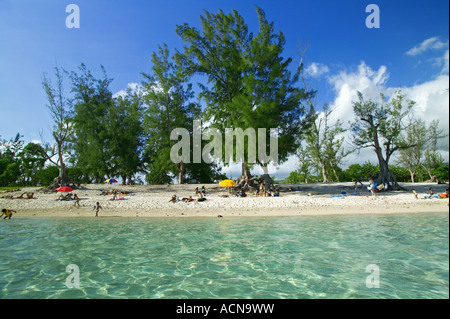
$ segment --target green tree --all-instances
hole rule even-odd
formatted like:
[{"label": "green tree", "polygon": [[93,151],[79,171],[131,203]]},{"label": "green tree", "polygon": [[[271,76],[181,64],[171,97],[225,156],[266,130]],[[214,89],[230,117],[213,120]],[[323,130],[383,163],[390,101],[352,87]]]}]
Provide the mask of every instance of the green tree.
[{"label": "green tree", "polygon": [[37,177],[37,173],[39,170],[44,168],[45,163],[48,159],[43,155],[45,151],[41,145],[33,143],[28,143],[24,148],[19,154],[22,172],[24,185],[30,185],[35,186],[40,181]]},{"label": "green tree", "polygon": [[314,161],[310,153],[306,150],[306,146],[300,146],[298,149],[297,154],[299,161],[298,173],[302,174],[304,176],[304,180],[302,180],[306,183],[308,183],[310,179],[309,180],[310,173],[314,165]]},{"label": "green tree", "polygon": [[0,186],[15,186],[19,180],[21,175],[19,163],[13,161],[7,158],[1,158],[0,161]]},{"label": "green tree", "polygon": [[353,133],[353,142],[358,149],[372,147],[377,156],[380,172],[378,178],[378,182],[383,184],[388,183],[390,189],[396,190],[401,189],[394,175],[389,168],[388,164],[392,156],[396,151],[413,146],[404,143],[401,136],[407,126],[405,120],[410,114],[415,102],[406,99],[398,90],[390,101],[386,101],[385,95],[381,94],[381,100],[379,103],[371,100],[366,101],[361,93],[358,92],[359,101],[353,103],[353,108],[356,118],[351,124],[351,128]]},{"label": "green tree", "polygon": [[107,75],[103,66],[101,66],[103,78],[96,79],[83,63],[79,68],[79,74],[74,71],[70,72],[70,78],[72,82],[72,91],[74,94],[74,109],[75,113],[73,119],[75,137],[73,141],[73,146],[77,159],[76,165],[91,178],[101,183],[106,176],[110,176],[114,173],[111,162],[111,154],[109,146],[110,140],[110,118],[109,114],[110,110],[114,108],[114,101],[109,87],[112,81]]},{"label": "green tree", "polygon": [[55,68],[55,85],[53,85],[52,81],[45,73],[43,77],[42,85],[47,97],[48,102],[47,107],[50,114],[54,122],[54,126],[52,134],[55,144],[45,143],[42,149],[45,157],[59,169],[58,179],[55,182],[53,186],[68,184],[68,178],[66,172],[65,156],[70,148],[70,141],[73,135],[73,124],[72,120],[73,116],[73,107],[71,99],[67,98],[64,88],[64,78],[63,71],[56,67]]},{"label": "green tree", "polygon": [[[53,180],[58,177],[59,173],[59,168],[53,165],[51,165],[37,171],[37,177],[44,187],[45,186],[52,186]],[[68,169],[69,173],[70,169]]]},{"label": "green tree", "polygon": [[17,133],[15,137],[9,140],[0,139],[0,186],[14,186],[20,183],[21,176],[20,163],[20,158],[19,153],[23,150],[24,146],[24,142],[22,139],[23,136]]},{"label": "green tree", "polygon": [[449,179],[449,166],[447,163],[446,165],[442,165],[435,167],[432,171],[433,176],[435,176],[437,177],[439,181],[446,182],[448,183]]},{"label": "green tree", "polygon": [[124,184],[132,184],[132,177],[137,173],[142,170],[142,160],[141,155],[143,144],[143,129],[141,121],[143,112],[142,101],[142,94],[139,92],[133,92],[129,89],[126,95],[117,97],[111,107],[108,114],[109,130],[109,148],[111,156],[110,160],[113,168],[113,172],[121,176]]},{"label": "green tree", "polygon": [[428,140],[428,136],[426,126],[424,121],[419,119],[406,128],[404,136],[402,135],[403,143],[409,145],[413,146],[409,148],[400,149],[399,156],[397,162],[401,165],[405,165],[408,169],[410,174],[410,178],[412,183],[416,182],[416,177],[417,171],[421,164],[423,160],[423,155],[425,151]]},{"label": "green tree", "polygon": [[[200,97],[204,99],[206,106],[204,116],[206,121],[223,132],[227,128],[239,128],[244,131],[249,128],[264,128],[269,132],[270,128],[278,128],[278,161],[282,162],[287,156],[295,151],[298,145],[297,135],[301,127],[301,116],[303,112],[300,101],[304,96],[304,91],[294,87],[299,73],[293,74],[288,70],[292,59],[284,59],[281,55],[286,41],[282,32],[274,33],[273,23],[268,22],[262,9],[256,8],[259,20],[259,32],[255,35],[249,32],[247,25],[236,10],[226,16],[221,9],[216,15],[205,11],[205,15],[201,17],[202,31],[187,24],[177,26],[177,32],[187,44],[183,54],[178,54],[179,59],[183,60],[191,74],[206,76],[207,84],[201,86],[202,91]],[[242,175],[240,180],[247,180],[251,177],[247,151],[243,154],[243,158],[236,158],[236,145],[235,143],[233,159],[225,158],[226,153],[222,151],[224,162],[233,161],[242,162]],[[267,173],[267,163],[260,162],[269,183],[271,180]],[[266,138],[266,143],[270,144],[270,139]],[[244,144],[243,149],[248,149]]]},{"label": "green tree", "polygon": [[431,122],[426,134],[427,140],[424,158],[423,162],[421,162],[422,167],[426,170],[431,180],[435,179],[432,173],[432,170],[438,167],[443,165],[444,161],[442,154],[438,151],[438,144],[439,140],[448,136],[443,130],[438,128],[439,123],[438,119]]},{"label": "green tree", "polygon": [[158,52],[152,54],[152,74],[142,74],[148,82],[143,82],[144,102],[148,107],[145,113],[144,122],[144,130],[147,137],[145,148],[145,156],[148,172],[146,179],[149,184],[157,184],[170,183],[173,177],[177,175],[179,184],[184,183],[187,162],[182,161],[176,164],[171,159],[170,152],[176,141],[172,141],[170,137],[173,130],[179,128],[188,130],[191,137],[193,129],[193,122],[200,113],[200,108],[198,104],[191,101],[194,96],[192,84],[188,83],[188,77],[180,62],[170,57],[168,48],[165,44]]},{"label": "green tree", "polygon": [[305,178],[304,174],[303,174],[298,171],[292,171],[289,176],[286,178],[285,183],[298,183],[305,182]]}]

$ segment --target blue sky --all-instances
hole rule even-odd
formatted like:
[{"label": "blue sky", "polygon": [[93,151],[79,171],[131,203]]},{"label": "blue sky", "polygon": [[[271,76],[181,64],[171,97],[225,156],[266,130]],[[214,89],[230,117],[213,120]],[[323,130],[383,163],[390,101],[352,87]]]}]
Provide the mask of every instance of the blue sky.
[{"label": "blue sky", "polygon": [[[425,98],[423,112],[440,112],[429,108],[431,104],[440,106],[448,114],[448,96],[441,92],[448,79],[449,3],[444,0],[413,1],[357,0],[279,1],[267,0],[213,1],[175,1],[73,0],[69,1],[53,0],[0,0],[0,137],[8,139],[20,131],[26,141],[40,140],[40,131],[48,142],[52,123],[45,107],[46,100],[41,81],[43,72],[51,73],[55,64],[68,70],[74,70],[83,62],[95,74],[99,75],[99,66],[103,65],[114,80],[111,86],[113,93],[125,89],[129,83],[141,83],[141,72],[149,72],[151,53],[165,42],[172,52],[183,45],[175,31],[176,25],[186,23],[199,26],[199,16],[206,10],[214,13],[221,9],[228,14],[234,8],[242,15],[252,31],[257,32],[257,17],[254,5],[260,6],[266,13],[267,20],[274,22],[275,30],[281,30],[286,37],[285,56],[294,58],[293,67],[299,63],[299,48],[308,47],[304,59],[309,74],[308,83],[318,91],[318,103],[327,103],[341,110],[338,114],[348,113],[348,98],[358,89],[374,92],[379,90],[388,92],[400,87],[412,97]],[[80,7],[80,29],[68,29],[65,24],[66,6],[73,3]],[[373,3],[380,7],[380,29],[366,28],[366,6]],[[352,94],[344,96],[349,87]],[[448,132],[448,121],[443,125]]]}]

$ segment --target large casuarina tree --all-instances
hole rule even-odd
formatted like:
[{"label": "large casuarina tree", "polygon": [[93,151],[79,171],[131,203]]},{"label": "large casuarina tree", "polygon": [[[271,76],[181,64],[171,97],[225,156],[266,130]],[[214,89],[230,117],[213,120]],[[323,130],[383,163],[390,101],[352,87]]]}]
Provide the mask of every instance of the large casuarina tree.
[{"label": "large casuarina tree", "polygon": [[378,183],[388,183],[390,188],[396,190],[401,189],[394,175],[388,167],[389,162],[395,152],[399,150],[408,148],[414,145],[408,144],[402,138],[402,134],[405,130],[409,122],[407,120],[415,103],[414,101],[407,100],[398,90],[391,99],[387,100],[385,96],[381,94],[380,102],[376,102],[371,100],[365,100],[362,93],[358,92],[359,101],[353,102],[353,108],[355,115],[355,120],[351,123],[351,127],[353,135],[353,142],[358,149],[365,148],[372,148],[376,154],[378,160],[380,171],[378,178]]},{"label": "large casuarina tree", "polygon": [[[268,22],[262,9],[258,8],[259,30],[255,35],[249,31],[246,23],[235,9],[230,15],[220,11],[216,14],[206,12],[201,18],[201,30],[186,24],[177,27],[177,32],[186,44],[184,52],[178,54],[179,59],[184,61],[192,75],[206,76],[207,83],[201,86],[201,96],[205,102],[204,121],[223,132],[228,128],[245,130],[263,128],[268,132],[273,128],[278,129],[278,162],[282,162],[287,156],[295,151],[298,145],[297,137],[301,128],[303,109],[300,102],[304,95],[303,90],[296,87],[298,72],[293,74],[288,70],[292,60],[282,57],[285,38],[281,32],[274,32],[273,23]],[[248,153],[244,152],[244,158],[232,158],[237,162],[242,162],[242,178],[250,179]],[[267,171],[268,162],[257,162]],[[269,147],[270,139],[266,138],[265,150]],[[224,157],[224,163],[230,160]]]},{"label": "large casuarina tree", "polygon": [[156,184],[171,183],[173,175],[177,176],[179,184],[183,184],[187,166],[186,162],[175,163],[171,161],[170,153],[175,141],[171,140],[171,132],[178,128],[187,129],[191,134],[193,129],[193,121],[199,116],[200,108],[198,104],[191,101],[194,96],[191,84],[187,83],[188,78],[184,69],[179,62],[170,57],[168,47],[165,45],[160,47],[158,53],[154,52],[152,56],[152,69],[150,74],[142,74],[147,80],[143,82],[144,102],[147,106],[144,117],[144,131],[147,137],[144,154],[148,172],[146,179],[149,184]]},{"label": "large casuarina tree", "polygon": [[54,122],[54,125],[52,133],[55,143],[54,145],[47,144],[42,148],[44,156],[59,169],[59,173],[58,178],[51,187],[68,184],[69,180],[66,173],[66,169],[65,156],[69,150],[70,146],[70,142],[73,135],[73,108],[72,101],[67,96],[64,89],[64,72],[57,67],[55,67],[55,83],[53,84],[51,79],[45,74],[42,81],[42,85],[46,93],[48,102],[47,107],[50,114]]},{"label": "large casuarina tree", "polygon": [[70,75],[74,97],[74,118],[73,116],[75,139],[72,145],[77,156],[77,167],[81,169],[86,175],[92,177],[98,182],[102,182],[105,176],[109,176],[114,173],[111,164],[111,155],[109,151],[109,146],[110,124],[109,119],[110,109],[113,108],[114,101],[109,87],[112,80],[107,77],[105,69],[102,66],[103,78],[96,79],[83,63],[79,68],[79,72],[72,71]]}]

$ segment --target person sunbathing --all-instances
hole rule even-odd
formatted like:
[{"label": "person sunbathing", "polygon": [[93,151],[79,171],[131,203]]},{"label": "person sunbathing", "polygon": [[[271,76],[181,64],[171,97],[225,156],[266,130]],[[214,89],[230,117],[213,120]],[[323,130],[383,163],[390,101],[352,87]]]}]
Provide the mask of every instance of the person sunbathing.
[{"label": "person sunbathing", "polygon": [[186,203],[190,202],[194,202],[196,200],[191,197],[193,196],[188,197],[190,198],[183,198],[182,201]]},{"label": "person sunbathing", "polygon": [[439,196],[441,198],[449,198],[449,188],[447,188],[445,192],[446,193],[440,193]]},{"label": "person sunbathing", "polygon": [[115,190],[112,191],[113,198],[109,199],[112,201],[116,199],[117,197],[117,193],[119,193]]},{"label": "person sunbathing", "polygon": [[72,194],[70,193],[69,193],[65,195],[61,194],[56,201],[68,201],[72,200],[72,196],[71,198]]},{"label": "person sunbathing", "polygon": [[175,193],[169,201],[170,202],[176,203],[179,199],[178,198],[176,195]]},{"label": "person sunbathing", "polygon": [[31,193],[26,193],[27,198],[25,199],[35,199],[34,194],[34,193],[29,194]]},{"label": "person sunbathing", "polygon": [[9,199],[24,199],[24,194],[26,193],[24,193],[19,196],[15,196],[9,195],[3,196],[0,198]]}]

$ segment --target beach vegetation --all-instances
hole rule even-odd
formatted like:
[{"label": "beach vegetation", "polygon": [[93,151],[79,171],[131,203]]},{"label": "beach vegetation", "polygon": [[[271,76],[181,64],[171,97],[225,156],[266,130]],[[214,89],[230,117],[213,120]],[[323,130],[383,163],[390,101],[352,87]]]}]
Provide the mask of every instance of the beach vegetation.
[{"label": "beach vegetation", "polygon": [[358,101],[353,101],[353,108],[355,115],[355,120],[350,123],[353,136],[353,143],[357,149],[368,148],[372,148],[376,154],[380,171],[377,179],[380,184],[388,184],[390,189],[397,190],[401,188],[392,172],[389,168],[389,163],[393,154],[402,149],[406,149],[415,145],[406,143],[405,139],[401,138],[403,132],[408,126],[407,120],[415,103],[414,101],[407,100],[401,92],[397,91],[391,99],[387,99],[384,94],[380,94],[380,101],[366,100],[362,94],[358,91]]},{"label": "beach vegetation", "polygon": [[[268,21],[263,10],[256,7],[259,20],[259,31],[255,34],[250,31],[242,16],[235,9],[229,15],[220,10],[216,15],[206,11],[201,18],[201,30],[185,24],[177,26],[177,33],[186,44],[183,51],[178,53],[179,59],[183,60],[191,74],[207,78],[206,84],[202,84],[199,96],[205,104],[203,115],[204,121],[209,123],[209,127],[216,128],[223,132],[228,128],[240,128],[244,131],[248,128],[265,128],[268,133],[271,128],[278,128],[279,133],[278,146],[278,163],[282,162],[297,149],[299,142],[298,136],[302,128],[304,111],[301,101],[305,96],[305,92],[296,85],[298,80],[298,70],[293,74],[289,69],[292,59],[282,57],[285,38],[282,32],[275,32],[273,23]],[[248,160],[248,154],[244,153],[242,157],[233,159],[242,163],[241,175],[238,179],[238,184],[251,178],[250,170],[253,165]],[[267,170],[268,162],[258,162],[264,171],[263,178],[270,184],[271,180]],[[267,138],[265,148],[269,148],[269,138]]]}]

